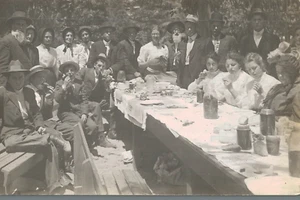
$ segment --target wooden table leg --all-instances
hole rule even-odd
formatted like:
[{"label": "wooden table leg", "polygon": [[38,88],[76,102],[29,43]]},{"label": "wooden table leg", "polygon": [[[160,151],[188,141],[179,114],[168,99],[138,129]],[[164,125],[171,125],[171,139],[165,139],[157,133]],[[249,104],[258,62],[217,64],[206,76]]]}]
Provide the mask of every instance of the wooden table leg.
[{"label": "wooden table leg", "polygon": [[138,170],[141,166],[141,150],[139,146],[139,138],[138,140],[139,135],[138,135],[139,133],[137,131],[137,127],[134,127],[136,126],[132,124],[131,126],[132,128],[132,147],[133,161],[133,165],[135,170]]}]

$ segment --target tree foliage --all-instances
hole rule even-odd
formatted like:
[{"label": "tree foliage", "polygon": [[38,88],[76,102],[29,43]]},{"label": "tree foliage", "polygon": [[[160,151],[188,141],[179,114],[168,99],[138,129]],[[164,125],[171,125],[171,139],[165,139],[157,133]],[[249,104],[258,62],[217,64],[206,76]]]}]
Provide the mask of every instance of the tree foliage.
[{"label": "tree foliage", "polygon": [[220,11],[224,16],[226,22],[224,31],[237,37],[248,30],[248,24],[247,17],[252,7],[259,6],[263,8],[269,17],[268,29],[280,36],[284,36],[289,37],[289,31],[300,18],[299,7],[300,3],[299,0],[46,0],[0,0],[0,31],[1,35],[5,34],[5,20],[16,10],[25,10],[33,20],[35,26],[39,28],[49,26],[54,28],[57,36],[56,45],[62,42],[61,35],[61,30],[67,26],[71,26],[78,30],[81,25],[89,25],[93,30],[93,41],[100,38],[99,31],[99,27],[104,21],[109,21],[117,27],[116,40],[122,39],[122,30],[127,23],[131,22],[141,27],[142,31],[138,35],[139,40],[144,44],[149,40],[149,31],[153,24],[162,24],[174,17],[180,19],[184,19],[185,15],[189,13],[198,15],[200,20],[199,25],[199,30],[202,35],[209,35],[209,25],[208,21],[212,12],[216,10]]}]

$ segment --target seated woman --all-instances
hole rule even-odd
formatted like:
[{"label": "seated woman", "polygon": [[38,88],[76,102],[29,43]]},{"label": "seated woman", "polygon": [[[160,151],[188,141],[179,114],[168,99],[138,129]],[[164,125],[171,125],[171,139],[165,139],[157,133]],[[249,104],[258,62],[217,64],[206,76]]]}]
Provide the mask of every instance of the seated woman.
[{"label": "seated woman", "polygon": [[151,35],[152,41],[141,47],[140,54],[137,60],[139,65],[140,71],[142,72],[146,79],[151,76],[152,77],[157,81],[164,81],[176,84],[176,73],[171,71],[167,72],[168,59],[169,53],[168,48],[166,45],[162,45],[160,42],[161,36],[158,26],[154,26],[152,29]]},{"label": "seated woman", "polygon": [[296,58],[296,57],[288,55],[282,55],[276,64],[276,69],[278,76],[279,80],[281,83],[271,88],[263,102],[264,108],[268,108],[274,110],[276,116],[291,116],[292,112],[292,103],[296,94],[300,91],[299,63]]},{"label": "seated woman", "polygon": [[235,52],[229,52],[226,58],[226,63],[225,65],[228,72],[226,74],[223,79],[223,80],[225,88],[223,95],[224,95],[223,101],[224,100],[229,104],[235,106],[237,106],[237,104],[240,100],[241,96],[245,93],[246,93],[246,86],[252,79],[253,78],[242,70],[243,66],[243,57],[239,54]]},{"label": "seated woman", "polygon": [[55,146],[62,148],[66,153],[70,153],[71,147],[69,143],[62,138],[60,133],[52,129],[45,128],[44,125],[43,119],[36,102],[34,93],[31,89],[24,87],[26,70],[22,68],[22,64],[18,61],[11,61],[7,72],[2,73],[7,77],[7,83],[5,87],[0,89],[0,102],[2,106],[0,112],[2,117],[3,129],[2,127],[0,138],[6,147],[6,151],[10,153],[13,152],[23,152],[44,153],[46,160],[45,176],[47,188],[50,194],[57,188],[66,186],[71,182],[64,179],[66,178],[63,173],[59,168],[58,157],[64,156],[57,152],[61,152]]},{"label": "seated woman", "polygon": [[217,98],[222,98],[223,96],[221,95],[224,88],[223,86],[223,82],[222,78],[227,74],[225,73],[220,71],[218,67],[219,67],[218,62],[219,64],[220,58],[214,51],[207,56],[206,62],[206,66],[208,71],[205,70],[199,74],[199,78],[197,79],[188,86],[188,90],[192,92],[194,92],[199,89],[202,88],[206,94],[207,91],[212,92],[212,90],[217,94]]},{"label": "seated woman", "polygon": [[262,58],[259,54],[255,53],[249,53],[246,57],[244,62],[246,70],[250,75],[253,79],[253,80],[249,82],[246,86],[246,93],[241,97],[239,102],[237,104],[239,108],[258,110],[262,108],[262,103],[270,89],[275,85],[279,84],[280,83],[277,79],[267,74],[266,75],[265,64]]}]

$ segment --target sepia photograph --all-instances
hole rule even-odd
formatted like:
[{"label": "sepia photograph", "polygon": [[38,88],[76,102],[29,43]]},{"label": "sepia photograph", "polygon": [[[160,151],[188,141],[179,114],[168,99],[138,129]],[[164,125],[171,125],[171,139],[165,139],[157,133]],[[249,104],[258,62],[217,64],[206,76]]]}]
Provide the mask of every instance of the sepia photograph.
[{"label": "sepia photograph", "polygon": [[0,0],[0,195],[150,195],[188,195],[218,196],[231,195],[300,195],[300,0]]}]

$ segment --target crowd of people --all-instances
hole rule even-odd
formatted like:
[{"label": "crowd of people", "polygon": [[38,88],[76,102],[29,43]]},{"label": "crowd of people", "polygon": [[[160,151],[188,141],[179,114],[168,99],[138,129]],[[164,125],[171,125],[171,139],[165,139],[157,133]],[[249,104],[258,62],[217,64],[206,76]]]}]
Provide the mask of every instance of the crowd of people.
[{"label": "crowd of people", "polygon": [[[82,124],[91,152],[95,146],[99,145],[106,148],[117,148],[111,139],[117,138],[114,105],[111,85],[112,81],[122,81],[150,77],[157,81],[169,82],[192,92],[203,90],[205,94],[210,94],[219,100],[237,107],[259,111],[263,108],[269,108],[275,111],[276,115],[289,117],[296,122],[300,122],[300,87],[299,67],[300,51],[300,26],[295,28],[293,34],[293,43],[280,42],[279,37],[266,30],[267,15],[260,8],[256,8],[248,15],[252,30],[239,40],[222,32],[224,24],[223,16],[217,11],[212,14],[210,19],[211,37],[204,37],[197,33],[199,18],[189,14],[184,21],[173,19],[164,27],[158,24],[151,28],[151,41],[142,46],[136,37],[141,28],[133,24],[127,24],[123,30],[125,38],[118,43],[111,39],[117,28],[108,23],[100,25],[101,39],[95,42],[91,41],[92,31],[88,26],[81,26],[78,32],[79,44],[75,43],[76,32],[74,28],[67,27],[61,31],[64,43],[55,48],[52,45],[56,36],[52,27],[43,27],[38,32],[24,11],[15,11],[6,23],[10,31],[0,41],[0,115],[2,120],[0,137],[8,152],[45,152],[47,163],[45,171],[48,190],[52,193],[58,188],[70,184],[64,172],[72,170],[72,162],[73,126],[78,123]],[[52,114],[56,104],[58,104],[57,121]],[[34,45],[38,38],[40,42],[39,47]],[[163,29],[169,37],[166,41]]]}]

